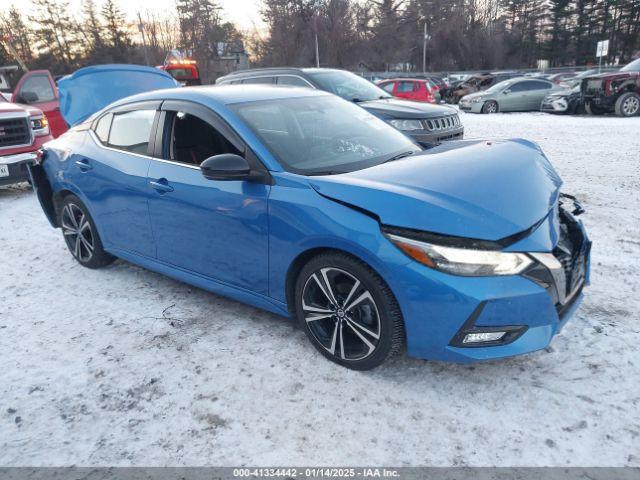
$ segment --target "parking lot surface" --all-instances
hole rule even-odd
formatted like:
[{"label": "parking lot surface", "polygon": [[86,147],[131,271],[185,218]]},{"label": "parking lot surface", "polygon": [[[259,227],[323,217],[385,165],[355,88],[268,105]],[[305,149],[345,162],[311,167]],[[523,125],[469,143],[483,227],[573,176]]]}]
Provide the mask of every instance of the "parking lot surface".
[{"label": "parking lot surface", "polygon": [[517,358],[469,366],[429,362],[401,357],[372,372],[360,373],[346,370],[323,359],[291,322],[120,261],[97,272],[80,267],[67,251],[59,231],[51,229],[28,186],[0,188],[0,464],[37,466],[80,465],[309,465],[640,466],[640,118],[564,117],[536,114],[462,115],[467,138],[526,138],[538,141],[565,181],[564,192],[576,195],[588,210],[582,217],[594,243],[592,257],[592,284],[578,313],[546,350]]}]

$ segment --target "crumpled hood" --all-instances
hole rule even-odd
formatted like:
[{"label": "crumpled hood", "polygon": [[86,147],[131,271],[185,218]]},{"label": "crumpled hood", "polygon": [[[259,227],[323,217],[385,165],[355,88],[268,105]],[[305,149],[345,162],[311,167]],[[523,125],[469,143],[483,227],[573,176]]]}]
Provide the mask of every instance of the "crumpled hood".
[{"label": "crumpled hood", "polygon": [[377,113],[381,116],[392,118],[401,118],[405,119],[422,118],[432,118],[455,114],[457,110],[451,107],[411,101],[394,98],[384,98],[386,99],[373,100],[359,103],[357,104],[369,111]]},{"label": "crumpled hood", "polygon": [[495,241],[526,230],[544,218],[557,202],[562,181],[537,145],[525,140],[516,139],[501,141],[471,141],[447,142],[422,154],[349,173],[331,176],[311,177],[309,182],[321,195],[365,210],[378,216],[382,224],[456,236]]},{"label": "crumpled hood", "polygon": [[179,83],[169,74],[156,68],[134,65],[101,65],[83,68],[59,80],[58,85],[61,115],[70,126],[80,123],[96,112],[117,100],[136,94],[159,89],[178,87]]}]

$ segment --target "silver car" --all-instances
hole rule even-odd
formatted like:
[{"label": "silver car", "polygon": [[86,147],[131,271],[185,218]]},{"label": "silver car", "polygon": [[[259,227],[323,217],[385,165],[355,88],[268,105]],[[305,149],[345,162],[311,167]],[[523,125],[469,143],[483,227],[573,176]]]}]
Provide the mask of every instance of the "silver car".
[{"label": "silver car", "polygon": [[474,113],[489,113],[523,111],[539,111],[543,98],[551,92],[565,88],[545,79],[519,77],[499,82],[487,90],[467,95],[460,100],[459,106],[461,110]]}]

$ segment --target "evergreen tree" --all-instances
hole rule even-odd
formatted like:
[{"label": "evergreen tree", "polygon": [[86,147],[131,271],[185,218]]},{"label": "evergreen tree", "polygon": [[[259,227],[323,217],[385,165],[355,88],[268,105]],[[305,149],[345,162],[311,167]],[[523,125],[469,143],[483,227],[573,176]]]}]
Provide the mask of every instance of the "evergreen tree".
[{"label": "evergreen tree", "polygon": [[[131,55],[132,46],[132,42],[130,34],[127,28],[127,24],[125,16],[116,4],[114,0],[105,0],[100,13],[104,23],[104,33],[106,40],[106,47],[109,53],[110,61],[118,63],[128,63]],[[99,29],[98,34],[102,33]]]},{"label": "evergreen tree", "polygon": [[32,0],[35,10],[35,14],[28,17],[30,23],[34,25],[33,32],[34,44],[43,62],[42,66],[47,66],[55,72],[67,72],[76,66],[79,44],[77,34],[79,27],[69,14],[70,8],[67,0]]}]

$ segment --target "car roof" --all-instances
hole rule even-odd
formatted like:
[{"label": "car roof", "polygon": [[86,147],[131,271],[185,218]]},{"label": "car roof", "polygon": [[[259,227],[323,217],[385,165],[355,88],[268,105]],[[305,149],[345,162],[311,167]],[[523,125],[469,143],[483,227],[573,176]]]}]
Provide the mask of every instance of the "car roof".
[{"label": "car roof", "polygon": [[235,71],[219,78],[223,78],[225,79],[249,77],[259,74],[263,75],[268,74],[276,75],[281,74],[296,74],[300,75],[317,73],[340,72],[348,72],[347,70],[328,68],[304,67],[271,67],[267,68],[254,68]]},{"label": "car roof", "polygon": [[147,100],[175,100],[196,101],[206,104],[216,104],[229,105],[238,103],[306,97],[331,95],[326,92],[307,88],[289,87],[255,84],[243,84],[241,85],[207,85],[157,90],[128,97],[116,102],[112,106]]},{"label": "car roof", "polygon": [[404,77],[398,77],[396,78],[391,78],[382,80],[381,82],[391,82],[404,81],[423,82],[427,82],[430,80],[422,78]]}]

